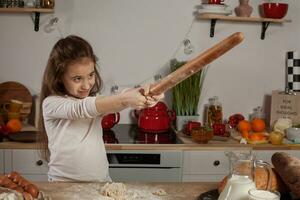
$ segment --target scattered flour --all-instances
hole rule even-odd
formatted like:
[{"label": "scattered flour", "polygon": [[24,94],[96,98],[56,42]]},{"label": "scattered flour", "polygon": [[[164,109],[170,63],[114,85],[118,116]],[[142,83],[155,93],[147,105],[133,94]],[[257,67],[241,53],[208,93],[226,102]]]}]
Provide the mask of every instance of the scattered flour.
[{"label": "scattered flour", "polygon": [[19,193],[15,191],[4,187],[0,187],[0,200],[23,200],[23,196]]},{"label": "scattered flour", "polygon": [[100,193],[104,196],[107,196],[113,198],[115,200],[125,200],[126,187],[125,186],[123,183],[106,183],[101,189]]},{"label": "scattered flour", "polygon": [[19,199],[17,195],[13,193],[4,193],[6,192],[0,194],[0,200],[18,200]]},{"label": "scattered flour", "polygon": [[51,197],[53,200],[59,198],[63,199],[82,200],[141,200],[156,200],[169,199],[166,192],[163,189],[146,186],[142,186],[137,184],[130,184],[116,183],[112,182],[110,183],[106,183],[104,186],[100,184],[91,183],[75,185],[70,185],[69,187],[65,187],[60,191],[56,194],[52,194]]},{"label": "scattered flour", "polygon": [[162,189],[159,189],[153,192],[154,195],[163,196],[167,195],[166,191]]},{"label": "scattered flour", "polygon": [[157,196],[164,196],[168,194],[162,189],[158,189],[154,191],[149,190],[149,188],[144,188],[140,186],[136,186],[136,189],[133,185],[130,189],[126,189],[126,186],[122,183],[106,183],[101,189],[101,194],[105,196],[108,196],[113,198],[113,200],[159,200],[161,199]]}]

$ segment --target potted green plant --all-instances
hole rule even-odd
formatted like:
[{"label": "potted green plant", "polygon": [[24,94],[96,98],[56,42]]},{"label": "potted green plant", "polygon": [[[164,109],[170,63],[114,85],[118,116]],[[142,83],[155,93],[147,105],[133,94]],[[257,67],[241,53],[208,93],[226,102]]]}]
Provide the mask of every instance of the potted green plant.
[{"label": "potted green plant", "polygon": [[[195,121],[199,121],[198,106],[201,94],[202,87],[206,72],[206,67],[197,73],[173,87],[172,92],[172,107],[176,113],[176,130],[182,130],[184,126],[187,122],[191,120]],[[176,59],[172,59],[170,63],[171,70],[172,72],[176,70],[182,66],[187,62],[185,61],[179,61]]]}]

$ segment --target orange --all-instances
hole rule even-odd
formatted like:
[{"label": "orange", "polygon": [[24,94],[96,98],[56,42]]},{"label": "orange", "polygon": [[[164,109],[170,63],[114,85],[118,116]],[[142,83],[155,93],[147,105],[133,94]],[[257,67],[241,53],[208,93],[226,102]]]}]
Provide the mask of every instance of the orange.
[{"label": "orange", "polygon": [[266,125],[264,120],[262,119],[253,119],[251,122],[251,127],[254,132],[261,132],[265,131]]},{"label": "orange", "polygon": [[237,127],[239,131],[239,132],[243,133],[244,132],[249,132],[251,129],[251,125],[249,121],[245,120],[241,120],[241,122],[240,120],[237,126]]},{"label": "orange", "polygon": [[12,119],[8,121],[6,125],[7,125],[7,126],[10,130],[10,131],[14,133],[17,132],[21,131],[22,127],[22,124],[20,120],[16,119]]},{"label": "orange", "polygon": [[262,133],[253,133],[249,135],[249,139],[253,141],[259,141],[267,139],[266,138],[264,134]]},{"label": "orange", "polygon": [[248,139],[249,135],[249,132],[247,131],[243,131],[242,133],[242,137]]}]

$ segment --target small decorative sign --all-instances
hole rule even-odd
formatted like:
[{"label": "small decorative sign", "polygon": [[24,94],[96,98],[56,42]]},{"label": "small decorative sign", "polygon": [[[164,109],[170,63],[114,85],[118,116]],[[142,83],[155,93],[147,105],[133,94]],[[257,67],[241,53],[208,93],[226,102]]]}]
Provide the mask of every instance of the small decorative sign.
[{"label": "small decorative sign", "polygon": [[272,91],[271,113],[270,121],[270,125],[274,124],[278,118],[289,118],[292,120],[293,124],[299,124],[300,122],[300,94],[299,92],[295,92],[292,94],[287,94],[284,92],[280,92],[282,91],[274,90],[276,91]]}]

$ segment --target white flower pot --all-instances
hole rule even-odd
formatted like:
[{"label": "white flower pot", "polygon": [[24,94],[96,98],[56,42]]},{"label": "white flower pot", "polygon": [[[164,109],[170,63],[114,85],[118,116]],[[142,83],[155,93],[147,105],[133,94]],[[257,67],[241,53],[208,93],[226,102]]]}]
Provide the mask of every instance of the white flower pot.
[{"label": "white flower pot", "polygon": [[196,121],[200,122],[200,116],[196,115],[194,116],[176,116],[176,130],[179,131],[183,130],[185,125],[185,123],[186,125],[188,121]]}]

